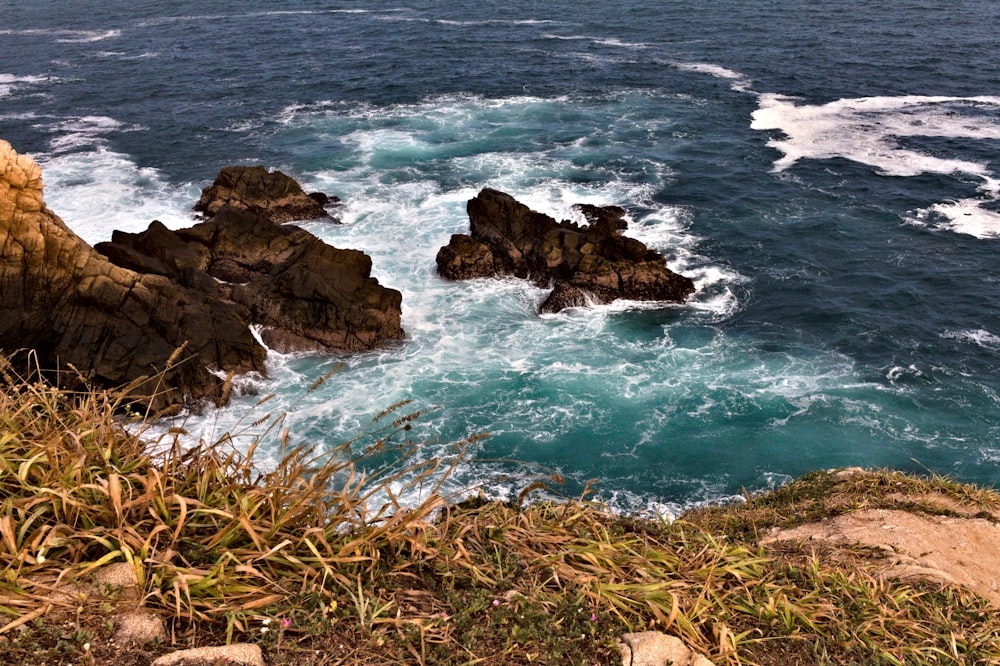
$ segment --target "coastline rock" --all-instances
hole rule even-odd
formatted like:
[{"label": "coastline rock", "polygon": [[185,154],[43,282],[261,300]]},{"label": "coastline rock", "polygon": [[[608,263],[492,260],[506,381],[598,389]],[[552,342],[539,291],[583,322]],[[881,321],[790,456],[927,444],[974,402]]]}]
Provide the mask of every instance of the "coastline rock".
[{"label": "coastline rock", "polygon": [[[129,396],[155,410],[222,396],[225,373],[264,372],[265,349],[255,338],[249,326],[259,324],[263,341],[278,351],[354,352],[373,348],[388,340],[402,340],[400,292],[383,287],[371,275],[371,259],[359,251],[333,248],[299,227],[273,223],[294,214],[314,215],[316,208],[298,208],[300,188],[282,178],[234,176],[258,171],[224,170],[217,182],[233,178],[256,198],[223,206],[211,219],[184,230],[172,231],[155,220],[142,234],[115,232],[110,241],[91,248],[43,203],[41,171],[30,157],[18,155],[7,142],[0,141],[0,349],[25,373],[39,368],[62,385],[74,385],[83,379],[99,386],[119,386],[133,382]],[[270,194],[277,197],[273,206],[263,199]],[[303,194],[313,207],[320,204]]]},{"label": "coastline rock", "polygon": [[295,180],[279,171],[269,172],[262,166],[227,166],[222,169],[211,186],[204,188],[195,208],[210,217],[215,215],[226,206],[254,210],[268,220],[278,224],[291,221],[330,217],[324,207],[339,202],[337,198],[321,193],[306,194]]},{"label": "coastline rock", "polygon": [[[264,350],[251,335],[247,307],[177,285],[161,275],[142,273],[115,265],[74,234],[43,202],[41,171],[30,157],[17,154],[6,140],[0,144],[0,349],[25,369],[59,370],[62,383],[72,382],[75,374],[68,369],[71,364],[99,385],[120,385],[158,374],[132,387],[131,396],[145,399],[153,409],[219,395],[222,383],[215,373],[263,371]],[[37,358],[30,360],[29,349]]]},{"label": "coastline rock", "polygon": [[582,225],[567,221],[560,222],[546,215],[531,210],[508,194],[484,188],[467,206],[471,235],[454,235],[447,246],[441,248],[436,259],[439,274],[448,279],[464,279],[510,275],[531,280],[539,286],[554,285],[558,288],[540,308],[540,312],[547,313],[590,302],[607,303],[619,299],[682,302],[695,291],[693,280],[667,269],[663,256],[637,240],[620,235],[627,227],[624,208],[613,206],[576,205],[590,224]]},{"label": "coastline rock", "polygon": [[371,275],[371,258],[357,250],[333,248],[300,227],[274,224],[256,209],[225,206],[214,217],[191,228],[171,231],[155,220],[146,231],[134,235],[115,231],[111,242],[98,244],[96,248],[123,267],[156,272],[192,289],[197,288],[247,308],[251,322],[261,327],[260,336],[266,345],[281,353],[300,351],[351,352],[373,349],[385,341],[402,340],[401,292],[381,286]]}]

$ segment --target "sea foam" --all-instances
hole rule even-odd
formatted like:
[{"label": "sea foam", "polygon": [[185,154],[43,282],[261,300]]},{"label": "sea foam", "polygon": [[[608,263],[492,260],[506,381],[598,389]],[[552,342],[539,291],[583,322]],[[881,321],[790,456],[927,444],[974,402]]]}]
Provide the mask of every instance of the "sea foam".
[{"label": "sea foam", "polygon": [[842,158],[870,166],[883,176],[910,177],[923,174],[966,175],[981,180],[982,198],[937,203],[916,212],[911,218],[919,222],[930,222],[936,217],[944,220],[940,227],[982,238],[1000,236],[1000,215],[984,206],[997,202],[999,195],[996,176],[985,162],[964,159],[959,155],[940,155],[901,146],[899,139],[910,137],[929,137],[986,140],[1000,140],[1000,97],[988,96],[960,97],[924,96],[874,97],[837,100],[823,104],[807,104],[796,98],[770,93],[760,95],[758,109],[752,113],[751,129],[765,131],[778,130],[785,136],[769,139],[768,145],[784,154],[774,164],[774,171],[784,171],[800,161]]}]

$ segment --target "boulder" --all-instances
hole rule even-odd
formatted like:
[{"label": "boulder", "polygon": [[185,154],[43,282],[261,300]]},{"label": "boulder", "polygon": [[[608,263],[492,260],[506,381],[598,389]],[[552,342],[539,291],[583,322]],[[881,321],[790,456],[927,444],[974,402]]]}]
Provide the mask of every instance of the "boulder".
[{"label": "boulder", "polygon": [[212,185],[204,188],[195,208],[210,217],[215,215],[225,206],[255,210],[263,217],[278,224],[290,221],[323,218],[329,217],[324,206],[339,202],[337,198],[321,193],[306,194],[295,180],[279,171],[269,172],[262,166],[229,166],[222,169]]},{"label": "boulder", "polygon": [[538,285],[558,287],[540,309],[544,313],[589,303],[606,303],[619,299],[682,302],[696,290],[693,281],[668,269],[663,256],[637,240],[621,235],[627,227],[624,209],[614,206],[601,207],[583,204],[576,207],[587,220],[586,226],[565,220],[560,222],[546,215],[531,210],[508,194],[485,188],[467,204],[472,235],[456,235],[437,254],[438,273],[449,279],[509,275],[530,279]]},{"label": "boulder", "polygon": [[[263,372],[265,351],[248,330],[250,312],[245,306],[185,287],[160,274],[138,272],[112,263],[72,232],[43,202],[41,171],[30,157],[18,155],[6,141],[0,141],[0,349],[26,370],[30,367],[57,372],[61,381],[71,380],[70,364],[99,385],[119,385],[163,373],[133,387],[132,395],[155,408],[221,395],[220,372]],[[30,349],[36,359],[27,358]]]}]

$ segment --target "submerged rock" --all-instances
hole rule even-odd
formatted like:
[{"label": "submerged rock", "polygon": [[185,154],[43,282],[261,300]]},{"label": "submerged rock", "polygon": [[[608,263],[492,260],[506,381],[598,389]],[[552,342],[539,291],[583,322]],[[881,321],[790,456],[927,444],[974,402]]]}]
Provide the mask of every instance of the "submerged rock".
[{"label": "submerged rock", "polygon": [[447,246],[441,248],[436,258],[439,274],[449,279],[464,279],[510,275],[531,280],[540,286],[556,286],[539,310],[544,313],[591,303],[607,303],[619,299],[682,302],[696,290],[693,281],[668,269],[663,256],[637,240],[620,235],[627,228],[624,209],[618,207],[576,206],[590,224],[582,225],[566,221],[559,222],[548,216],[531,210],[508,194],[485,188],[467,204],[472,235],[454,235]]}]

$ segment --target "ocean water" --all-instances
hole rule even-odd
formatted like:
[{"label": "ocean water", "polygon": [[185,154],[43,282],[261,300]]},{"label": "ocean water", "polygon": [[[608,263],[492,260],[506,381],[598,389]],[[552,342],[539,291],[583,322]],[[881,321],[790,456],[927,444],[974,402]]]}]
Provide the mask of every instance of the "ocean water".
[{"label": "ocean water", "polygon": [[[857,464],[936,472],[987,485],[1000,482],[1000,63],[1000,3],[988,0],[793,3],[783,0],[573,2],[408,0],[389,4],[328,0],[104,3],[78,0],[0,2],[0,136],[42,164],[48,205],[90,243],[108,239],[113,229],[142,230],[155,218],[174,228],[192,224],[192,203],[224,164],[263,164],[344,199],[343,226],[311,221],[303,226],[332,244],[369,252],[379,281],[403,292],[405,343],[357,356],[270,355],[268,378],[244,378],[245,393],[221,411],[182,417],[193,438],[247,431],[248,411],[264,394],[276,395],[262,410],[284,413],[293,442],[326,447],[357,437],[379,411],[402,399],[427,412],[410,432],[420,461],[448,454],[451,443],[480,433],[446,488],[513,497],[538,474],[559,473],[566,479],[550,493],[577,496],[587,484],[616,510],[665,512],[775,486],[809,470]],[[617,204],[629,210],[630,234],[663,252],[672,268],[694,278],[699,291],[684,305],[621,303],[539,317],[544,291],[515,280],[446,283],[435,275],[434,255],[452,234],[468,230],[464,203],[483,187],[498,188],[557,218],[572,217],[572,203]],[[341,368],[312,394],[306,388],[339,363]],[[261,448],[262,464],[278,452],[270,438]]]}]

